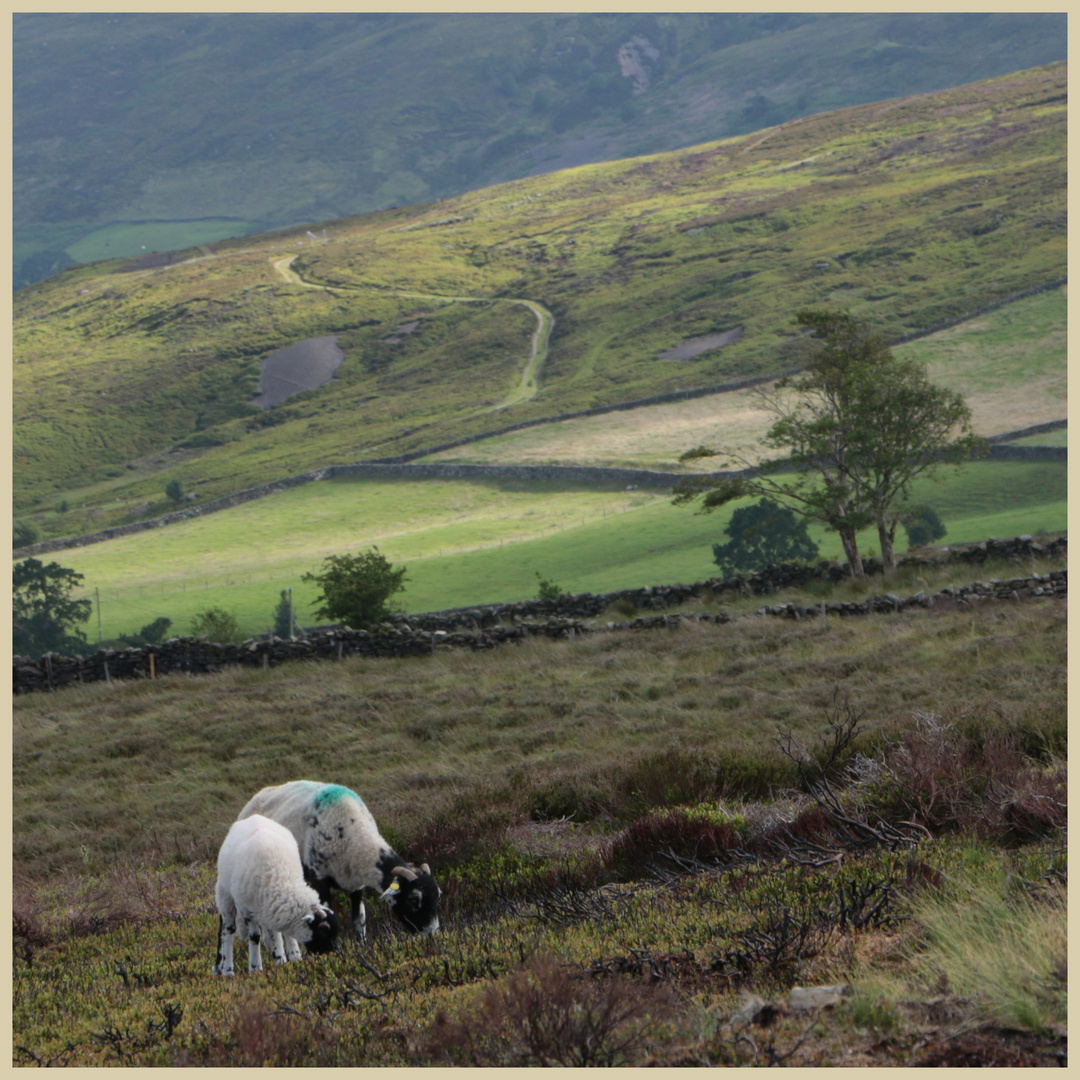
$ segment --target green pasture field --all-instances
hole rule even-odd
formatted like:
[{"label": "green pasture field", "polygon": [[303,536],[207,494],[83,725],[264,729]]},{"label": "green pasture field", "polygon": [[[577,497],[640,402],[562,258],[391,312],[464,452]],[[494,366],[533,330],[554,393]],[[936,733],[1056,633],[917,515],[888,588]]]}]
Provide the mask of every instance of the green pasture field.
[{"label": "green pasture field", "polygon": [[[1065,417],[1067,389],[1066,345],[1068,304],[1065,287],[1030,296],[927,337],[894,347],[896,357],[925,363],[931,380],[963,394],[972,412],[973,429],[986,437]],[[679,455],[690,446],[706,445],[740,453],[752,461],[766,454],[759,440],[773,419],[751,388],[701,398],[573,419],[532,427],[442,451],[425,459],[454,462],[617,465],[664,470],[675,468]],[[1066,445],[1047,436],[1032,437],[1032,444]],[[1064,441],[1064,431],[1052,435]]]},{"label": "green pasture field", "polygon": [[228,218],[207,218],[196,220],[113,222],[81,237],[65,247],[66,252],[79,263],[90,263],[98,260],[139,255],[145,252],[166,252],[185,249],[220,240],[244,236],[267,229],[269,223]]},{"label": "green pasture field", "polygon": [[[53,558],[86,576],[80,595],[100,601],[102,638],[130,634],[162,615],[173,619],[172,633],[187,633],[194,614],[213,606],[233,611],[246,635],[266,633],[282,589],[291,588],[299,619],[310,626],[317,589],[299,580],[305,572],[317,571],[325,555],[356,551],[376,545],[391,562],[408,566],[407,590],[397,597],[407,611],[418,612],[482,603],[507,602],[536,596],[538,573],[570,592],[600,592],[664,583],[701,581],[715,575],[711,546],[728,538],[722,533],[732,510],[705,515],[672,506],[666,492],[563,490],[553,484],[407,480],[391,482],[341,479],[319,482],[179,524],[56,554]],[[950,529],[942,543],[976,542],[987,538],[1066,529],[1066,463],[979,462],[940,483],[920,483],[915,498],[934,506]],[[819,527],[810,527],[823,557],[841,559],[839,540]],[[877,550],[876,533],[861,536],[864,554]],[[97,611],[85,629],[91,643],[97,640]]]}]

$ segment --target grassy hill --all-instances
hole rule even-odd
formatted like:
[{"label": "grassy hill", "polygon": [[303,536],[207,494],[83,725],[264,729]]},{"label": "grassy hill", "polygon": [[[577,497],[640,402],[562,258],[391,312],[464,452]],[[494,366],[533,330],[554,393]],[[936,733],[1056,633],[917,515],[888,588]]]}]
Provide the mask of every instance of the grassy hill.
[{"label": "grassy hill", "polygon": [[[53,533],[69,531],[49,512],[59,501],[91,511],[95,528],[144,512],[174,476],[202,500],[320,465],[402,453],[525,420],[781,370],[800,360],[790,316],[805,303],[843,305],[898,336],[931,328],[1065,275],[1065,68],[1057,65],[961,88],[796,120],[742,137],[657,156],[588,166],[514,182],[440,202],[325,223],[326,231],[288,230],[162,257],[100,263],[72,270],[17,295],[15,307],[15,504]],[[336,334],[346,359],[330,383],[263,412],[253,405],[261,358],[282,345],[325,334]],[[522,299],[553,313],[556,323],[532,393],[500,409],[521,383],[538,319]],[[712,334],[738,331],[737,340],[680,362],[657,359],[666,351]]]},{"label": "grassy hill", "polygon": [[566,166],[676,148],[843,106],[942,88],[1066,58],[1064,14],[556,14],[334,13],[258,14],[18,13],[14,20],[14,98],[15,284],[28,284],[75,262],[185,247],[272,228],[457,195],[471,188]]}]

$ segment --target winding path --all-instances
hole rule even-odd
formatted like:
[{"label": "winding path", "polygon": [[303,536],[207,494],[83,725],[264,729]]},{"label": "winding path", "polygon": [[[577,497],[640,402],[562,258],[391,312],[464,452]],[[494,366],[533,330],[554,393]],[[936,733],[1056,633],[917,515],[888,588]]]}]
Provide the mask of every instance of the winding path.
[{"label": "winding path", "polygon": [[[446,296],[407,290],[390,290],[394,295],[445,302],[486,303],[504,303],[521,305],[531,311],[537,320],[537,326],[532,336],[529,359],[518,383],[499,404],[478,410],[478,414],[497,411],[534,398],[538,392],[541,372],[548,355],[550,337],[554,324],[554,318],[550,311],[537,302],[523,299]],[[358,292],[360,287],[328,286],[306,281],[291,267],[298,255],[271,260],[272,265],[289,284],[335,292]]]}]

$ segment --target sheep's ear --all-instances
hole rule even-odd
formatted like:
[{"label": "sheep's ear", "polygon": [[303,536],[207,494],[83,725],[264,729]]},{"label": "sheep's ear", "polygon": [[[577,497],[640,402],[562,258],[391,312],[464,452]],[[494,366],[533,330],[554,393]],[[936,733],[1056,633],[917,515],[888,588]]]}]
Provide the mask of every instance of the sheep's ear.
[{"label": "sheep's ear", "polygon": [[418,876],[416,872],[404,866],[396,866],[391,872],[393,876],[398,876],[403,878],[407,881],[411,882],[416,880]]}]

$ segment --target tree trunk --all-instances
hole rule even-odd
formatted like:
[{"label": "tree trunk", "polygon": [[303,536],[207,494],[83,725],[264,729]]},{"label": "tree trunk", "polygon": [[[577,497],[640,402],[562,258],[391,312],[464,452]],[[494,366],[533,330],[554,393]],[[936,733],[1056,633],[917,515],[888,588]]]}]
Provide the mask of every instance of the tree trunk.
[{"label": "tree trunk", "polygon": [[855,530],[838,530],[840,535],[851,574],[854,577],[865,577],[861,556],[858,550]]},{"label": "tree trunk", "polygon": [[896,527],[895,521],[889,529],[883,521],[878,521],[878,528],[882,562],[885,569],[894,569],[896,565],[894,546],[894,542]]}]

